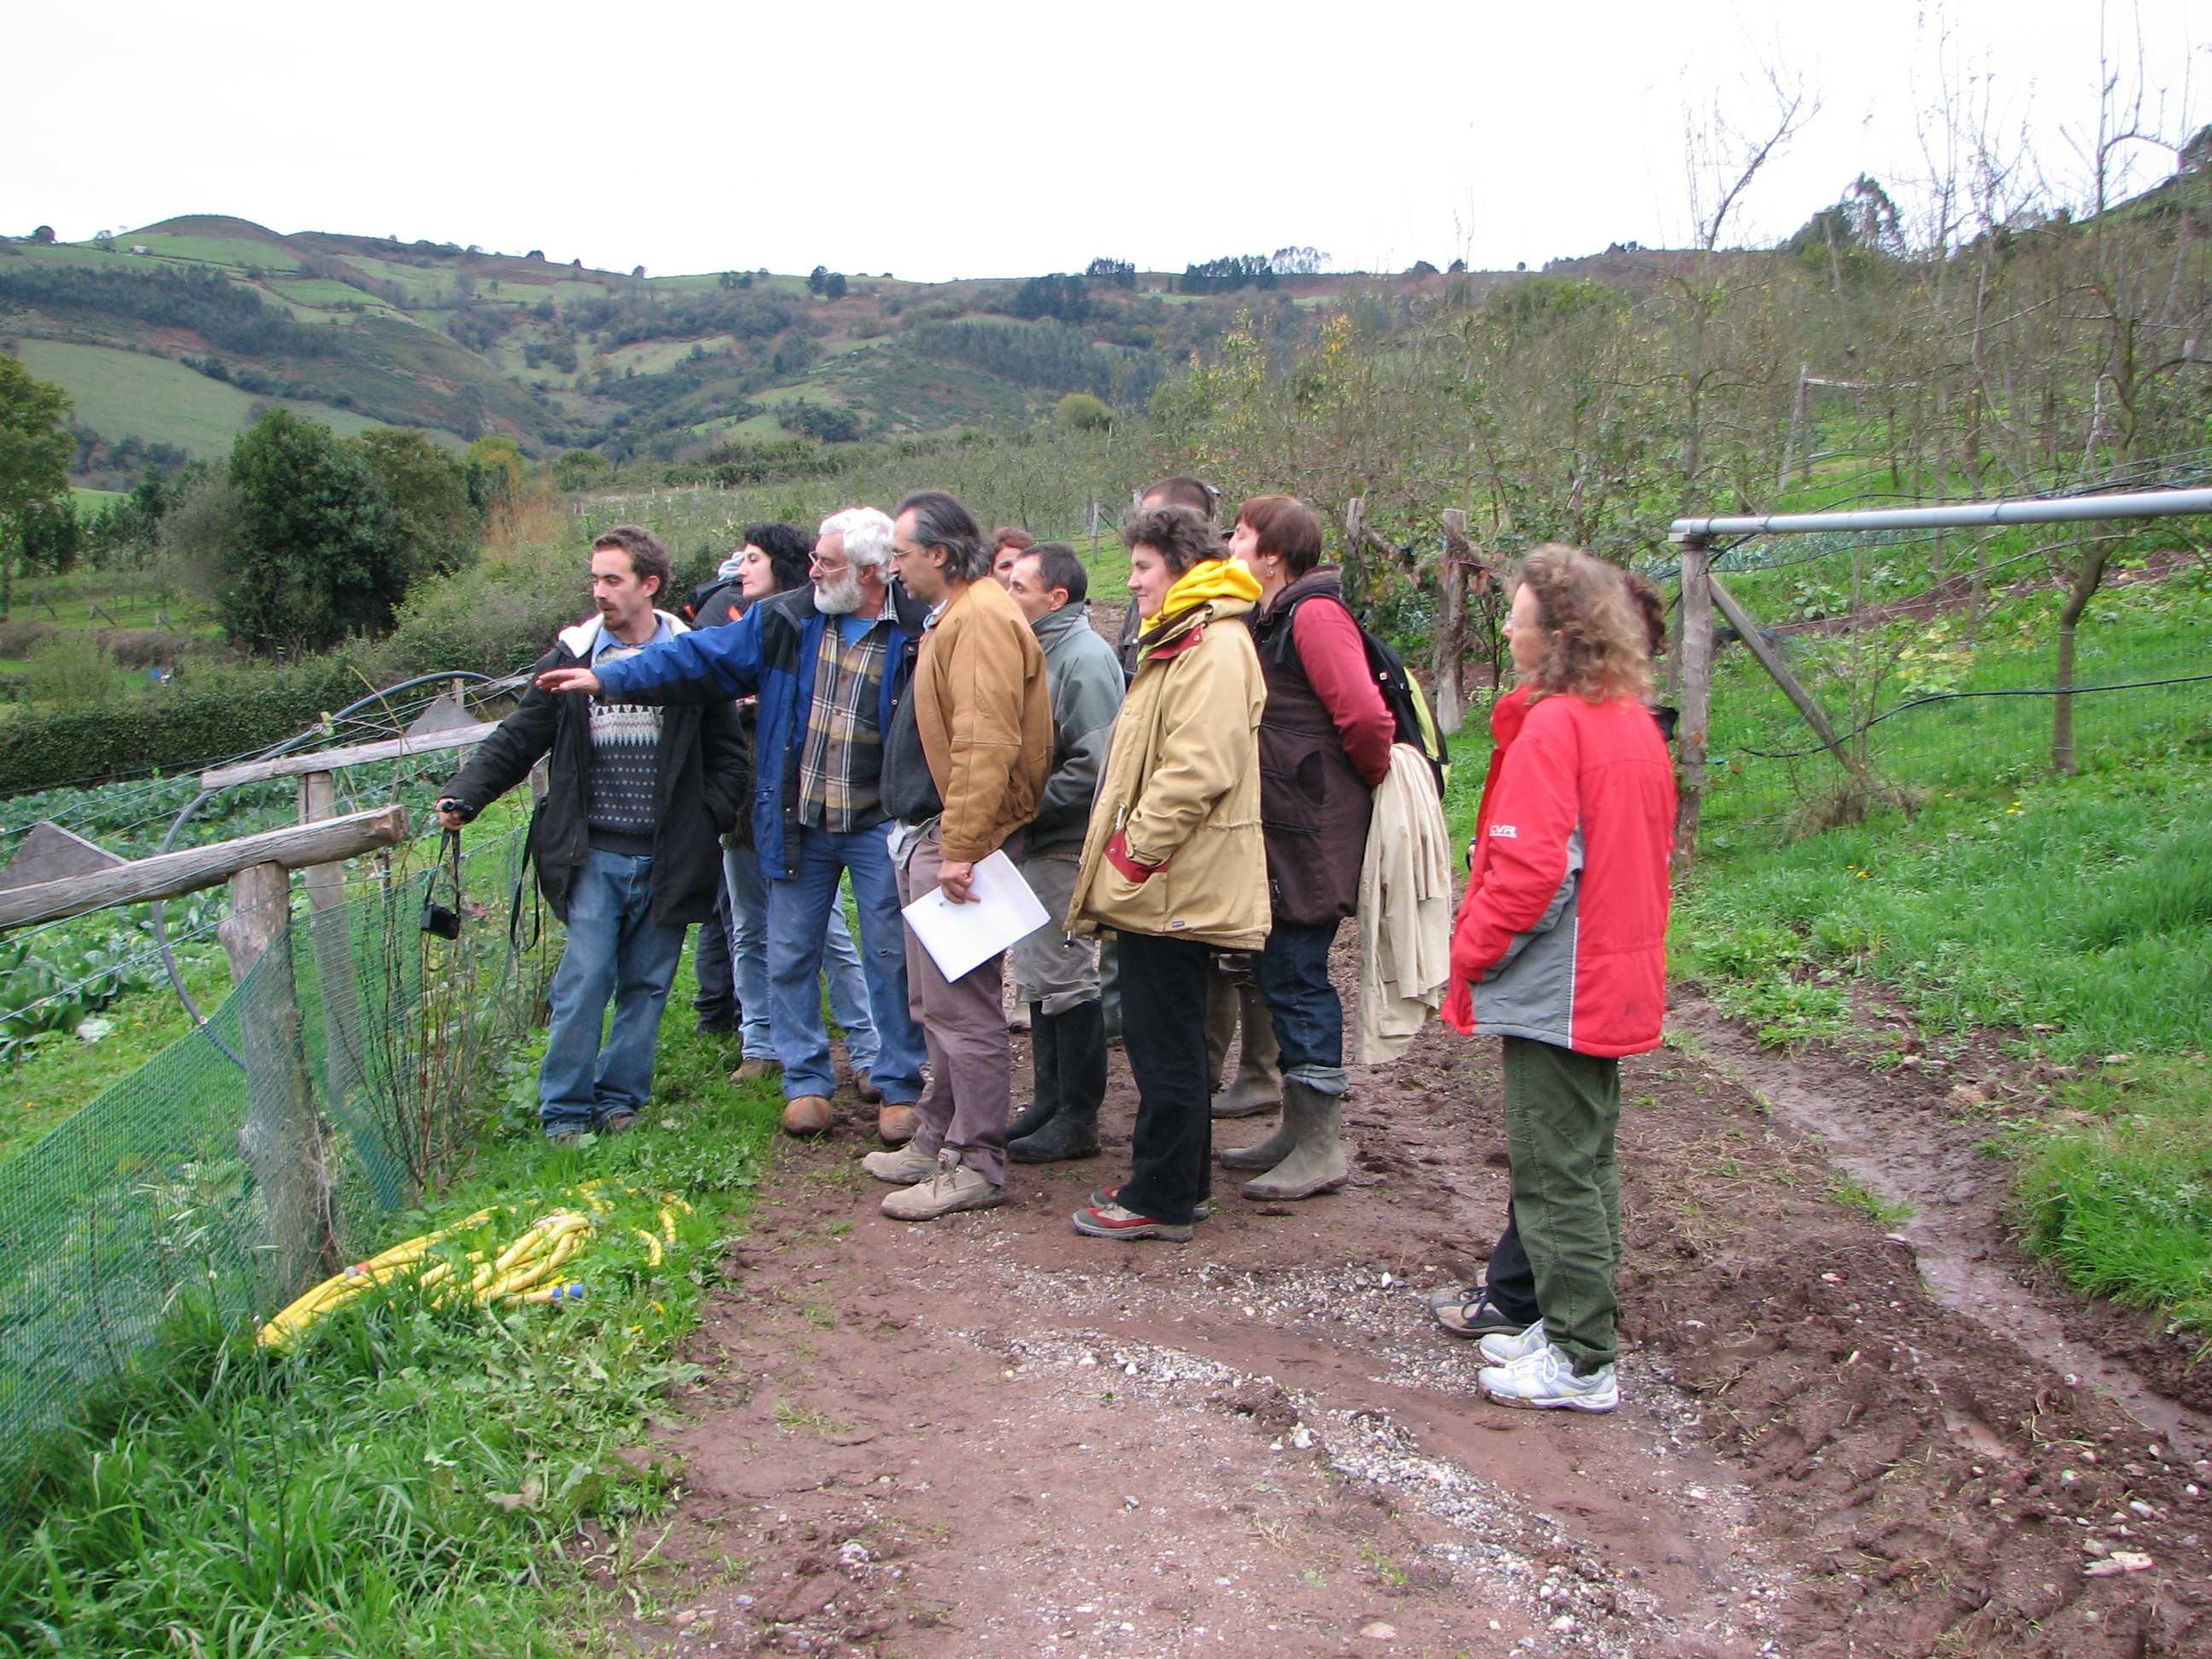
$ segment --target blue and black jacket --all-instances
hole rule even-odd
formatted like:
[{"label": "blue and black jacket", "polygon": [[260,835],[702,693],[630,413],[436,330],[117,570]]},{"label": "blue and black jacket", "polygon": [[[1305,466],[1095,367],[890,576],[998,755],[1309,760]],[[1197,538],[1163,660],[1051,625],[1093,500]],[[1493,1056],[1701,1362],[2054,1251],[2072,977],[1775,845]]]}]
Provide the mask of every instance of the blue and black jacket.
[{"label": "blue and black jacket", "polygon": [[[633,702],[676,703],[708,702],[750,696],[758,699],[752,784],[752,839],[764,878],[783,880],[794,873],[790,857],[798,826],[798,773],[823,634],[830,620],[816,608],[811,586],[801,586],[757,602],[736,623],[683,634],[599,671],[605,696]],[[907,693],[927,611],[893,582],[886,602],[892,621],[878,705],[879,729],[888,739],[896,712]]]}]

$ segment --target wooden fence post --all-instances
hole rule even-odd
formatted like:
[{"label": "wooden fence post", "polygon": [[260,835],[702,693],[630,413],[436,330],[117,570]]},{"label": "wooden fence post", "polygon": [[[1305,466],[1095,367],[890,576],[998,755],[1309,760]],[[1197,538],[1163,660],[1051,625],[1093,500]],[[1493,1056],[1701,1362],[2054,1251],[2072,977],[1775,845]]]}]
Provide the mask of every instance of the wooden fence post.
[{"label": "wooden fence post", "polygon": [[[309,932],[323,1000],[327,1099],[335,1106],[350,1093],[362,1074],[360,1000],[342,864],[328,863],[307,866],[302,870],[310,907]],[[325,820],[337,815],[332,774],[323,772],[302,775],[298,790],[301,822]]]},{"label": "wooden fence post", "polygon": [[326,1180],[319,1128],[301,1036],[290,947],[288,871],[279,864],[262,863],[242,869],[230,879],[231,911],[217,928],[236,982],[242,983],[259,967],[255,999],[240,1024],[248,1091],[247,1114],[238,1142],[261,1191],[276,1257],[274,1276],[280,1294],[290,1295],[311,1282],[322,1268],[328,1232]]},{"label": "wooden fence post", "polygon": [[1676,851],[1677,861],[1686,864],[1693,858],[1705,784],[1714,647],[1709,544],[1702,536],[1686,536],[1682,542],[1680,575],[1680,635],[1678,648],[1681,681],[1678,751],[1679,803]]},{"label": "wooden fence post", "polygon": [[1474,556],[1467,532],[1468,514],[1462,509],[1448,509],[1442,514],[1445,550],[1442,568],[1442,603],[1431,664],[1432,712],[1439,732],[1448,737],[1459,732],[1464,722],[1462,682],[1468,590]]}]

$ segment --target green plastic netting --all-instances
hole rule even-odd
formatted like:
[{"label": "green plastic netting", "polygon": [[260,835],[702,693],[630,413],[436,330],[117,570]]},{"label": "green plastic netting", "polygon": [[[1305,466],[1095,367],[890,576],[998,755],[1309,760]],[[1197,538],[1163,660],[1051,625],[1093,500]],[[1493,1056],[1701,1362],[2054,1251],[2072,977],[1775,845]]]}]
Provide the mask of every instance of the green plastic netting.
[{"label": "green plastic netting", "polygon": [[421,932],[422,869],[435,841],[350,870],[340,902],[311,913],[301,880],[293,881],[289,931],[198,1029],[120,1080],[0,1167],[0,1510],[36,1472],[40,1443],[88,1390],[131,1364],[183,1299],[203,1298],[231,1319],[268,1314],[301,1287],[282,1283],[268,1224],[270,1206],[255,1177],[248,1125],[271,1116],[234,1054],[254,1059],[265,1075],[269,1056],[289,1054],[322,1121],[320,1156],[328,1187],[328,1247],[341,1257],[359,1252],[381,1216],[408,1205],[481,1133],[485,1071],[531,1016],[543,988],[550,941],[518,953],[507,939],[507,901],[521,861],[519,834],[473,850],[464,866],[471,914],[456,942]]}]

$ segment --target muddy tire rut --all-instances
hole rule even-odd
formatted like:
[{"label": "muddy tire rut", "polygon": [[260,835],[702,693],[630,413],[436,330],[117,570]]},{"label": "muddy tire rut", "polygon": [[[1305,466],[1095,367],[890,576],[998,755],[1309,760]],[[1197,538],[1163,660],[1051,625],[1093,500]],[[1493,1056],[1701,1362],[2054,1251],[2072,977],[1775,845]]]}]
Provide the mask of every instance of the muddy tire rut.
[{"label": "muddy tire rut", "polygon": [[[1474,1349],[1431,1324],[1425,1291],[1475,1273],[1503,1214],[1506,1185],[1496,1045],[1431,1029],[1397,1066],[1357,1073],[1346,1122],[1359,1154],[1348,1188],[1300,1205],[1252,1204],[1217,1170],[1218,1212],[1188,1245],[1111,1243],[1074,1236],[1068,1212],[1125,1171],[1134,1094],[1117,1051],[1100,1159],[1012,1171],[1005,1207],[909,1228],[880,1217],[858,1113],[821,1144],[781,1148],[692,1356],[706,1370],[647,1456],[670,1461],[683,1491],[674,1524],[634,1586],[625,1638],[639,1651],[916,1655],[1281,1653],[2134,1656],[2212,1652],[2212,1479],[2188,1408],[2151,1427],[2033,1339],[1948,1304],[1924,1284],[1915,1246],[1831,1200],[1831,1146],[1771,1104],[1778,1061],[1719,1051],[1706,1014],[1692,1047],[1713,1046],[1719,1067],[1673,1048],[1625,1063],[1622,1409],[1608,1418],[1510,1411],[1480,1398]],[[1263,1118],[1216,1126],[1217,1145],[1260,1137]]]}]

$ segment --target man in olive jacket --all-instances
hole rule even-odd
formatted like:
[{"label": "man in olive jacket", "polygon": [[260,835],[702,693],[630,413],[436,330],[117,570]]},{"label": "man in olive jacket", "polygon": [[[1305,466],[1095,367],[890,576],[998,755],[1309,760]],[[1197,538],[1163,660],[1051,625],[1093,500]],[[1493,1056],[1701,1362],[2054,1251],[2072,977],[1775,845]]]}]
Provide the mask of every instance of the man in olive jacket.
[{"label": "man in olive jacket", "polygon": [[[552,692],[533,685],[451,784],[438,804],[440,823],[456,830],[526,778],[538,759],[550,757],[550,790],[530,826],[529,848],[546,902],[567,926],[568,939],[550,989],[552,1018],[539,1083],[541,1120],[550,1139],[559,1143],[592,1130],[617,1133],[633,1127],[650,1093],[658,1029],[690,922],[712,922],[722,876],[720,844],[745,794],[744,752],[730,703],[659,708],[599,700],[581,691]],[[641,527],[623,525],[599,537],[591,555],[595,616],[563,631],[532,673],[612,663],[688,630],[682,620],[654,605],[671,584],[671,561],[659,541]],[[616,1011],[604,1046],[600,1029],[610,998]]]}]

